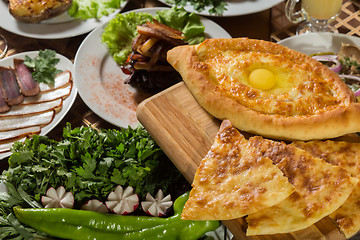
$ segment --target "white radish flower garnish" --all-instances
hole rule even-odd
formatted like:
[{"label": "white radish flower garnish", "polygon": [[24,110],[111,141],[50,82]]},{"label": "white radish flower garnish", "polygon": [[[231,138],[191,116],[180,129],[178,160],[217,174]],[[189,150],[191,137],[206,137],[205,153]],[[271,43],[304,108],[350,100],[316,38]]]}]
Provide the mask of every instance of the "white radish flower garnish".
[{"label": "white radish flower garnish", "polygon": [[161,189],[160,188],[155,197],[155,198],[149,193],[147,193],[146,197],[146,201],[141,202],[141,205],[144,211],[149,214],[157,217],[164,216],[167,210],[168,209],[172,206],[173,202],[172,203],[170,194],[165,197]]},{"label": "white radish flower garnish", "polygon": [[72,193],[70,192],[66,192],[65,188],[62,185],[55,190],[52,186],[47,191],[45,196],[42,196],[42,200],[41,198],[42,203],[45,208],[73,208],[74,202],[74,197]]},{"label": "white radish flower garnish", "polygon": [[95,211],[96,212],[107,213],[108,211],[108,209],[104,203],[99,200],[96,199],[92,199],[85,203],[81,208],[81,210]]},{"label": "white radish flower garnish", "polygon": [[115,188],[115,190],[110,193],[108,197],[108,201],[105,202],[106,206],[113,212],[120,215],[123,214],[128,214],[134,212],[139,205],[139,198],[137,194],[135,194],[133,189],[130,185],[124,190],[120,185]]}]

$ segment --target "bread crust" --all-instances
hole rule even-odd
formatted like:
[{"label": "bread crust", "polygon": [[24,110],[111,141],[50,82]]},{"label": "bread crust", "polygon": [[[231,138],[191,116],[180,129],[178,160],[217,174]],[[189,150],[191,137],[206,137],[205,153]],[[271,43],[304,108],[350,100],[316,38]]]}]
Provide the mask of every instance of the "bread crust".
[{"label": "bread crust", "polygon": [[[225,119],[229,119],[238,129],[252,133],[276,139],[289,140],[304,140],[333,138],[347,134],[360,131],[360,126],[357,122],[360,116],[360,104],[356,102],[355,98],[352,92],[342,80],[337,75],[322,64],[308,56],[275,43],[259,40],[244,38],[239,38],[235,39],[209,39],[198,45],[192,46],[181,46],[174,48],[168,52],[167,58],[169,63],[180,73],[186,85],[202,107],[215,117],[221,120]],[[224,91],[210,75],[208,65],[204,63],[204,59],[214,57],[228,50],[262,52],[280,55],[286,59],[291,59],[296,66],[307,66],[309,72],[313,72],[325,80],[336,98],[336,103],[307,114],[293,114],[290,112],[283,114],[277,112],[273,113],[263,112],[250,107],[245,106],[236,98],[229,96],[229,92]],[[249,91],[248,87],[244,90]]]}]

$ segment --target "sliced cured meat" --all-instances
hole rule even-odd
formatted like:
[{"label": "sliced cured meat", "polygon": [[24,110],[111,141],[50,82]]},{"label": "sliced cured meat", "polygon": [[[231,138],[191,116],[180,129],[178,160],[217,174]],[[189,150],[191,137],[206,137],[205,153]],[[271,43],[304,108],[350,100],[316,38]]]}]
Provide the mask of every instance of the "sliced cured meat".
[{"label": "sliced cured meat", "polygon": [[3,92],[4,98],[8,105],[14,105],[18,104],[22,102],[24,98],[22,94],[20,93],[20,89],[16,79],[16,75],[15,74],[12,70],[5,68],[1,67],[0,70],[1,88]]},{"label": "sliced cured meat", "polygon": [[14,59],[14,64],[17,78],[18,84],[21,90],[21,93],[25,96],[34,96],[38,94],[40,90],[38,82],[36,82],[32,76],[32,72],[28,69],[24,63],[24,60],[16,59]]},{"label": "sliced cured meat", "polygon": [[27,104],[26,105],[20,104],[12,107],[11,111],[9,111],[5,113],[0,114],[0,117],[20,116],[28,115],[32,114],[46,112],[44,111],[54,110],[60,107],[61,107],[63,100],[60,98],[52,101],[45,102],[41,103]]},{"label": "sliced cured meat", "polygon": [[21,137],[35,134],[39,134],[41,130],[40,126],[31,126],[33,127],[29,127],[21,129],[12,130],[8,131],[0,132],[0,145],[3,141],[7,140]]},{"label": "sliced cured meat", "polygon": [[55,82],[52,86],[51,84],[41,83],[39,85],[41,93],[42,92],[52,91],[52,90],[64,87],[71,83],[72,76],[70,71],[66,71],[59,73],[55,78]]},{"label": "sliced cured meat", "polygon": [[42,126],[49,124],[52,120],[54,116],[55,112],[53,110],[39,114],[22,116],[7,117],[5,118],[0,118],[0,131],[4,131],[11,130],[33,126],[37,125]]},{"label": "sliced cured meat", "polygon": [[70,84],[65,87],[52,90],[54,91],[41,92],[37,95],[32,97],[26,97],[22,103],[20,104],[22,105],[36,103],[51,101],[58,98],[62,98],[64,99],[70,95],[72,87],[72,84]]},{"label": "sliced cured meat", "polygon": [[10,151],[11,148],[14,142],[18,141],[23,142],[25,141],[26,137],[18,137],[20,138],[11,139],[13,140],[5,141],[0,143],[0,153],[4,153]]}]

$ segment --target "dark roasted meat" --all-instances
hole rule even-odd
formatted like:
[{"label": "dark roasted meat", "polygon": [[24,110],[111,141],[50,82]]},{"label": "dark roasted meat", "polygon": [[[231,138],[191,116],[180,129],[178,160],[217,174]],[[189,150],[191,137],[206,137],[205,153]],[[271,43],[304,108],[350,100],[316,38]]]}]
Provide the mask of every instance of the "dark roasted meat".
[{"label": "dark roasted meat", "polygon": [[16,19],[20,21],[33,23],[37,23],[43,20],[59,15],[67,10],[71,7],[72,0],[9,0],[9,11]]},{"label": "dark roasted meat", "polygon": [[181,77],[166,60],[166,55],[167,51],[175,46],[187,44],[184,39],[182,32],[165,25],[153,19],[154,22],[147,22],[143,25],[137,26],[138,36],[133,40],[132,47],[132,52],[129,57],[126,65],[122,66],[123,72],[129,76],[124,82],[135,87],[138,87],[156,92],[169,87],[182,80]]},{"label": "dark roasted meat", "polygon": [[4,68],[1,68],[0,71],[1,88],[4,98],[4,99],[8,105],[16,105],[22,102],[24,98],[22,94],[20,93],[20,89],[17,82],[15,73],[12,70]]},{"label": "dark roasted meat", "polygon": [[18,84],[21,90],[21,93],[25,96],[34,96],[38,94],[40,90],[38,82],[37,82],[33,79],[32,74],[29,69],[25,66],[24,61],[19,59],[14,59],[14,62],[16,73]]},{"label": "dark roasted meat", "polygon": [[0,113],[6,112],[10,110],[10,106],[8,106],[4,98],[3,91],[1,89],[1,80],[0,82]]}]

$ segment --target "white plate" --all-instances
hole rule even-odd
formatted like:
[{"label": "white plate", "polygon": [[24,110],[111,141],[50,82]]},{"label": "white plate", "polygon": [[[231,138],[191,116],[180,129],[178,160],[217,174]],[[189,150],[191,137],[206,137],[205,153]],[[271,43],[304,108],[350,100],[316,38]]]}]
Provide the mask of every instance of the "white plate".
[{"label": "white plate", "polygon": [[[88,35],[80,46],[76,54],[74,66],[75,68],[74,78],[79,94],[89,108],[99,116],[114,125],[121,127],[136,126],[138,122],[136,115],[136,109],[139,103],[148,96],[138,91],[128,84],[124,84],[124,80],[125,75],[109,53],[106,47],[101,41],[101,36],[106,24],[97,28]],[[211,20],[200,18],[205,27],[205,33],[207,38],[230,38],[231,36],[222,28]],[[136,10],[133,12],[146,12],[154,15],[157,11],[169,8],[148,8]]]},{"label": "white plate", "polygon": [[[221,16],[226,16],[226,17],[243,15],[250,14],[263,11],[273,7],[274,6],[282,2],[282,0],[226,0],[227,4],[226,8],[227,8]],[[209,14],[208,9],[209,11],[210,7],[206,7],[203,11],[199,12],[195,11],[193,7],[188,2],[184,9],[190,12],[195,12],[202,15],[207,16],[217,16],[215,15]],[[168,3],[164,0],[159,0],[159,1],[167,5],[171,5]]]},{"label": "white plate", "polygon": [[[63,118],[67,113],[71,107],[74,102],[76,97],[77,91],[74,83],[70,94],[63,102],[62,108],[54,117],[51,123],[41,128],[41,131],[39,135],[45,135],[53,129]],[[34,58],[38,55],[38,51],[33,51],[29,52],[25,52],[13,55],[1,60],[0,61],[0,66],[8,68],[13,66],[13,59],[15,58],[20,59],[24,59],[25,55],[29,56],[30,58]],[[73,75],[74,69],[73,63],[67,58],[57,53],[56,57],[60,59],[59,63],[55,66],[62,71],[69,70]],[[10,151],[5,153],[0,153],[0,160],[10,155]]]},{"label": "white plate", "polygon": [[342,43],[346,43],[356,45],[360,47],[360,38],[358,37],[343,34],[329,33],[310,33],[308,34],[298,35],[291,37],[285,39],[278,42],[280,44],[295,50],[309,55],[317,53],[328,52],[332,52],[335,54],[339,51]]},{"label": "white plate", "polygon": [[[113,13],[108,16],[104,16],[98,20],[96,19],[88,19],[83,21],[74,19],[68,16],[67,13],[40,23],[24,23],[16,20],[9,12],[7,4],[7,1],[0,1],[0,27],[10,32],[23,36],[40,39],[58,39],[72,37],[87,33],[103,23],[108,21],[110,19],[120,11],[120,9]],[[121,6],[121,9],[126,5],[127,1],[124,1]]]}]

